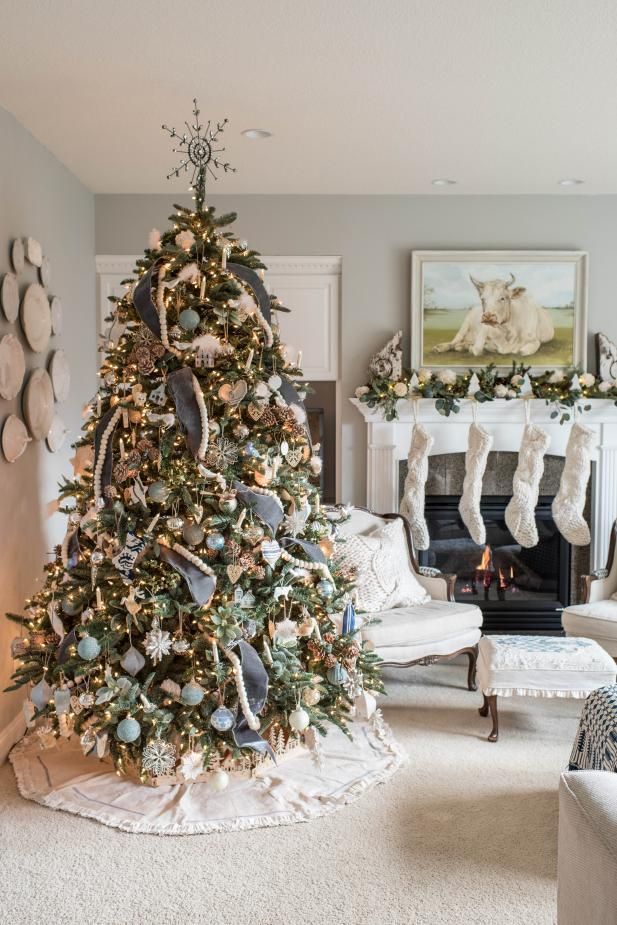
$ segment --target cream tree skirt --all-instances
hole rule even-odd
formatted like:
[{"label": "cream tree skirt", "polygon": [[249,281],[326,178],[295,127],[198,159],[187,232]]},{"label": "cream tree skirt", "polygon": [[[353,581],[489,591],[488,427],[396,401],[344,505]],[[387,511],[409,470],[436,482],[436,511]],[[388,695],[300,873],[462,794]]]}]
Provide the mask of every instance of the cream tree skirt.
[{"label": "cream tree skirt", "polygon": [[205,834],[303,822],[335,812],[392,776],[404,762],[404,755],[378,712],[369,723],[354,723],[352,742],[334,726],[320,742],[319,757],[303,746],[295,750],[277,766],[269,762],[257,769],[252,778],[231,773],[229,786],[221,793],[213,792],[208,783],[190,783],[152,788],[118,775],[109,761],[83,756],[78,740],[62,740],[52,748],[41,749],[37,736],[26,737],[14,747],[10,757],[21,795],[48,807],[87,817],[128,832],[167,835]]}]

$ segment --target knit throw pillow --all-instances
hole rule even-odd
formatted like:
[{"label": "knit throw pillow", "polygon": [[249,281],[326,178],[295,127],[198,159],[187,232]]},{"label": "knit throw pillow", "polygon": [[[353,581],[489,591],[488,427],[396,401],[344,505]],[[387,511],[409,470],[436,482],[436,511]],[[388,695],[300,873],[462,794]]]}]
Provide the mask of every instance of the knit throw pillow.
[{"label": "knit throw pillow", "polygon": [[424,603],[431,599],[411,570],[402,520],[397,519],[368,534],[348,536],[335,546],[334,558],[337,565],[355,568],[356,572],[357,605],[360,609],[371,612]]}]

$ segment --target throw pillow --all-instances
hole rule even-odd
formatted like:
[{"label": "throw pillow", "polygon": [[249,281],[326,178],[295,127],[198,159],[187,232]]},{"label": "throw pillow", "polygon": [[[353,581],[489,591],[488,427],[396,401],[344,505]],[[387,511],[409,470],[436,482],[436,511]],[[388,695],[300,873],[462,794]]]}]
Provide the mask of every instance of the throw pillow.
[{"label": "throw pillow", "polygon": [[368,534],[348,536],[335,546],[334,558],[337,565],[355,568],[357,576],[356,581],[358,607],[369,612],[373,612],[405,606],[411,606],[427,602],[431,598],[410,569],[406,540],[402,521],[397,519]]}]

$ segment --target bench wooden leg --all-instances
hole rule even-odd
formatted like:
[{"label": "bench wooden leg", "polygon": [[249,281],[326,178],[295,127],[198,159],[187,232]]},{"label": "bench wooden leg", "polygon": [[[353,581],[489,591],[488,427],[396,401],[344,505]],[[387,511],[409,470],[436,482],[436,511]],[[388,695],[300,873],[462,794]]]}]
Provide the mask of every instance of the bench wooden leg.
[{"label": "bench wooden leg", "polygon": [[498,720],[497,699],[497,695],[483,695],[483,705],[479,709],[479,714],[482,716],[486,716],[490,713],[493,725],[491,732],[488,737],[488,741],[495,742],[498,740]]},{"label": "bench wooden leg", "polygon": [[477,690],[476,675],[476,669],[478,653],[478,647],[476,646],[467,652],[469,661],[468,672],[468,690],[473,691]]}]

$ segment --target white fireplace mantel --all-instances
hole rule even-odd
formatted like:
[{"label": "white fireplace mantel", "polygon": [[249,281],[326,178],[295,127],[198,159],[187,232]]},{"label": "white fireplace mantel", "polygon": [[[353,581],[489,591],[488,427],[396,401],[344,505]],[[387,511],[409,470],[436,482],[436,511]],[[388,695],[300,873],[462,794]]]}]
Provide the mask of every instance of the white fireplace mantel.
[{"label": "white fireplace mantel", "polygon": [[[397,511],[399,503],[399,462],[407,457],[414,418],[413,407],[415,402],[418,419],[434,438],[431,455],[466,451],[468,425],[473,421],[473,400],[462,400],[459,413],[446,417],[436,412],[434,399],[401,400],[397,403],[398,419],[386,422],[382,410],[369,408],[367,404],[352,397],[352,402],[365,419],[367,427],[367,507],[379,512]],[[594,453],[595,467],[592,489],[592,535],[591,558],[593,568],[602,568],[606,561],[612,523],[617,516],[617,408],[612,400],[594,400],[586,402],[592,406],[590,412],[583,412],[579,420],[597,433],[597,445]],[[497,400],[476,405],[477,420],[490,431],[494,439],[493,451],[519,451],[525,416],[525,400],[511,400]],[[532,421],[541,425],[551,436],[548,454],[564,456],[571,424],[561,424],[549,416],[554,409],[543,400],[529,400]]]}]

